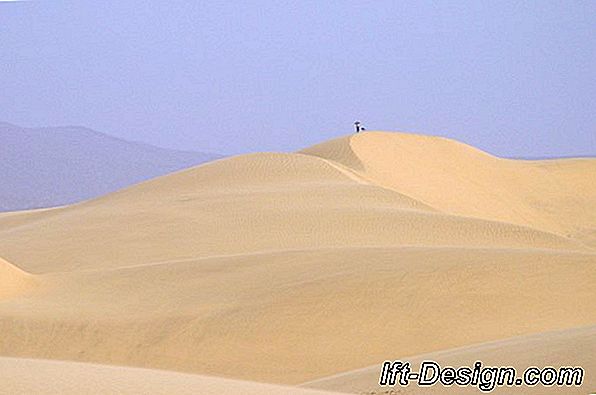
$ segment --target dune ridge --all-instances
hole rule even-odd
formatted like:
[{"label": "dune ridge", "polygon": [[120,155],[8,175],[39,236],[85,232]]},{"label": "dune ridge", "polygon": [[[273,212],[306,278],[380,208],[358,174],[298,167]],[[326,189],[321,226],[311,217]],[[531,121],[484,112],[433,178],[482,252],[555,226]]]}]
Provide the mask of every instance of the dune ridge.
[{"label": "dune ridge", "polygon": [[367,179],[380,185],[407,195],[446,213],[489,219],[528,226],[565,235],[591,228],[596,221],[596,213],[588,208],[596,206],[596,159],[566,159],[533,161],[504,159],[493,156],[468,145],[450,139],[403,133],[381,132],[367,132],[326,142],[306,149],[300,152],[336,161],[352,169]]},{"label": "dune ridge", "polygon": [[0,300],[17,295],[24,292],[32,286],[34,282],[33,277],[0,257]]}]

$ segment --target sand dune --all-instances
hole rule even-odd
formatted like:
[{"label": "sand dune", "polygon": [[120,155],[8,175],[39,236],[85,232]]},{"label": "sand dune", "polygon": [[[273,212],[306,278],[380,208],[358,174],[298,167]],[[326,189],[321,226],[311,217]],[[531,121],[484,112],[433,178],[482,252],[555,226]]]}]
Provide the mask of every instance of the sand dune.
[{"label": "sand dune", "polygon": [[[409,361],[416,370],[423,360],[437,361],[443,366],[472,366],[477,360],[481,360],[484,366],[514,366],[520,375],[527,367],[534,366],[542,367],[551,366],[582,366],[586,372],[593,372],[596,368],[596,345],[594,341],[596,334],[595,326],[524,336],[450,350],[409,357],[402,356],[402,360]],[[339,390],[345,390],[350,393],[381,393],[392,388],[376,386],[380,371],[380,363],[373,366],[306,383],[303,387]],[[582,386],[578,387],[571,386],[567,387],[524,386],[518,388],[498,387],[490,393],[499,394],[521,393],[526,394],[587,394],[596,388],[596,378],[592,375],[586,375]],[[406,388],[397,386],[393,388],[399,394],[445,394],[449,393],[474,394],[481,393],[476,387],[446,387],[439,385],[423,388],[411,384]]]},{"label": "sand dune", "polygon": [[298,395],[332,395],[338,393],[318,390],[297,388],[195,375],[183,374],[173,372],[59,361],[6,358],[0,357],[0,394],[73,395],[108,395],[112,394],[179,395],[224,395],[228,394],[265,395],[291,394]]},{"label": "sand dune", "polygon": [[443,212],[512,223],[563,234],[572,234],[586,228],[593,228],[596,221],[596,211],[591,208],[596,206],[596,159],[571,159],[532,161],[501,159],[456,141],[443,138],[402,133],[370,132],[330,141],[307,149],[302,152],[338,162],[354,170],[363,177],[381,186],[397,191],[427,204]]},{"label": "sand dune", "polygon": [[[269,251],[347,246],[392,246],[397,245],[565,249],[580,250],[588,248],[582,241],[552,232],[499,221],[453,215],[438,210],[407,195],[358,179],[350,169],[341,169],[341,165],[314,156],[298,154],[252,154],[218,161],[154,180],[89,202],[53,210],[20,216],[0,217],[0,252],[30,272],[64,271],[126,265],[227,254],[239,254]],[[592,210],[585,208],[585,216],[589,217]],[[562,196],[570,192],[563,189]]]},{"label": "sand dune", "polygon": [[0,304],[0,355],[53,358],[167,369],[277,383],[297,383],[376,363],[389,355],[412,355],[525,334],[594,324],[595,255],[577,253],[420,247],[416,248],[345,248],[246,255],[183,261],[104,270],[42,275],[40,287],[23,298],[11,299]]},{"label": "sand dune", "polygon": [[[297,384],[368,366],[391,357],[424,354],[519,336],[596,325],[595,176],[596,160],[518,161],[499,159],[454,141],[413,135],[371,132],[332,141],[294,154],[262,153],[228,158],[155,179],[97,199],[62,208],[0,215],[0,255],[32,275],[26,274],[7,264],[0,268],[0,281],[12,284],[34,277],[36,284],[0,301],[0,356],[69,360],[163,369],[270,383]],[[568,352],[573,354],[575,345],[569,343]]]}]

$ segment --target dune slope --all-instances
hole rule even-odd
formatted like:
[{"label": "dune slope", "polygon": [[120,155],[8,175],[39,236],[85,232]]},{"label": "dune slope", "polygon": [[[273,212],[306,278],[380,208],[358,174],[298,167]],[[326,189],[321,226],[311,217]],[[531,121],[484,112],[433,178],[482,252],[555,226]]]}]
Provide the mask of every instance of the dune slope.
[{"label": "dune slope", "polygon": [[567,159],[534,161],[501,159],[456,141],[442,138],[402,133],[376,132],[368,132],[327,142],[304,150],[302,152],[335,161],[353,170],[368,180],[416,199],[444,212],[529,226],[547,231],[570,235],[593,227],[596,222],[596,211],[589,208],[596,206],[596,159]]},{"label": "dune slope", "polygon": [[218,161],[150,181],[89,202],[58,209],[0,217],[0,253],[34,273],[88,269],[155,262],[166,260],[284,250],[333,247],[410,245],[515,248],[539,248],[579,250],[588,248],[578,240],[551,232],[499,221],[453,215],[439,211],[412,197],[364,180],[339,164],[313,156],[300,154],[252,154]]},{"label": "dune slope", "polygon": [[17,295],[26,291],[34,284],[33,278],[28,274],[1,258],[0,259],[0,300]]},{"label": "dune slope", "polygon": [[[596,345],[593,340],[596,335],[596,327],[592,326],[518,337],[417,356],[407,357],[403,356],[392,358],[408,361],[414,369],[418,369],[422,361],[427,360],[437,361],[442,366],[472,366],[477,360],[481,360],[484,366],[514,366],[519,377],[526,368],[533,366],[543,367],[552,366],[558,368],[562,366],[581,366],[585,372],[593,372],[596,368]],[[376,386],[380,372],[380,363],[373,366],[306,383],[303,387],[340,390],[344,389],[350,393],[381,393],[392,388]],[[518,387],[497,387],[490,393],[499,394],[521,393],[526,394],[586,394],[596,387],[596,378],[591,374],[586,374],[582,385],[578,387],[573,386],[561,387],[556,386],[550,387],[539,385],[532,387],[528,386]],[[406,388],[397,386],[394,390],[404,394],[477,394],[481,392],[475,387],[446,387],[439,385],[423,388],[413,385]]]},{"label": "dune slope", "polygon": [[224,395],[228,394],[263,395],[289,394],[294,395],[331,395],[340,393],[309,389],[304,389],[204,376],[183,374],[173,372],[103,365],[87,364],[63,361],[5,358],[0,357],[0,394],[73,395],[108,395],[113,394],[176,395]]},{"label": "dune slope", "polygon": [[389,355],[412,355],[524,334],[594,324],[595,255],[576,253],[419,247],[415,248],[343,248],[257,254],[181,261],[93,271],[39,275],[43,290],[0,303],[0,355],[52,358],[149,367],[279,383],[297,383],[376,363]]}]

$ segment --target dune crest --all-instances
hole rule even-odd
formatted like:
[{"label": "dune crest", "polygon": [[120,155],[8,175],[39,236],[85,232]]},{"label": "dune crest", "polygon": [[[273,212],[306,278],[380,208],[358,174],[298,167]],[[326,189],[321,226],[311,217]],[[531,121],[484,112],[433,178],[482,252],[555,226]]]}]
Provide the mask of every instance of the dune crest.
[{"label": "dune crest", "polygon": [[31,287],[34,282],[32,276],[1,258],[0,259],[0,300],[9,297],[15,296],[24,292]]},{"label": "dune crest", "polygon": [[445,138],[404,133],[374,131],[362,133],[333,140],[305,149],[300,152],[332,160],[347,166],[378,185],[397,191],[446,213],[492,220],[533,227],[538,229],[563,235],[570,235],[593,228],[596,219],[596,159],[567,159],[534,161],[501,159],[465,144]]}]

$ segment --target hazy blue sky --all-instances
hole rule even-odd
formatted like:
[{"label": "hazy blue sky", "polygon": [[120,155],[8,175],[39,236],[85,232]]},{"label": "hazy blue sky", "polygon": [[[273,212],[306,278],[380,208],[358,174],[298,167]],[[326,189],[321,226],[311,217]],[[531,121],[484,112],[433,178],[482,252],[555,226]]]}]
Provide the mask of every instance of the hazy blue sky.
[{"label": "hazy blue sky", "polygon": [[161,146],[226,153],[271,150],[293,150],[352,131],[352,122],[359,118],[369,129],[400,130],[442,135],[459,139],[500,156],[596,155],[596,1],[463,1],[459,2],[335,1],[157,1],[151,2],[123,1],[35,1],[0,3],[0,120],[27,126],[83,125],[128,139],[141,140]]}]

